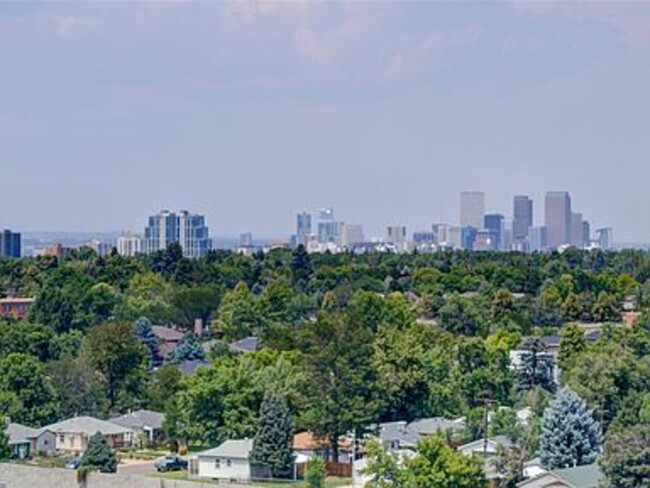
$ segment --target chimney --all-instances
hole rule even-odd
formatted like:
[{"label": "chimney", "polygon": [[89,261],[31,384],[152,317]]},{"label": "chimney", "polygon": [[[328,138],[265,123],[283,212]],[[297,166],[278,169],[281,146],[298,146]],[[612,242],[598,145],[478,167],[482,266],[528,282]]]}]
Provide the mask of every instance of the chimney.
[{"label": "chimney", "polygon": [[196,318],[194,322],[194,332],[198,338],[202,336],[204,327],[203,326],[203,320],[200,318]]}]

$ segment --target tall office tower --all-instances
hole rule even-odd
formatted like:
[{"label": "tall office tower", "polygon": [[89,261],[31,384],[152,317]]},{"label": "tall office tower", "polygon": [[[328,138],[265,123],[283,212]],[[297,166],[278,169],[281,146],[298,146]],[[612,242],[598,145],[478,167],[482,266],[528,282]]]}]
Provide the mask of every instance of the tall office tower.
[{"label": "tall office tower", "polygon": [[602,228],[596,230],[597,241],[600,248],[603,249],[608,250],[613,248],[613,232],[612,228]]},{"label": "tall office tower", "polygon": [[117,238],[117,251],[119,255],[127,257],[131,257],[143,252],[143,241],[141,237],[130,234],[128,233]]},{"label": "tall office tower", "polygon": [[473,227],[465,227],[461,229],[461,249],[466,250],[474,250],[474,244],[476,240],[477,233],[477,229]]},{"label": "tall office tower", "polygon": [[546,193],[545,200],[545,222],[547,243],[548,249],[555,249],[562,245],[571,244],[571,222],[572,218],[571,205],[571,200],[568,192],[564,191],[552,191]]},{"label": "tall office tower", "polygon": [[6,229],[0,233],[0,257],[21,258],[21,234],[13,232],[7,229]]},{"label": "tall office tower", "polygon": [[332,243],[336,244],[339,240],[340,228],[340,222],[335,221],[333,208],[324,208],[319,212],[318,231],[318,242],[322,244]]},{"label": "tall office tower", "polygon": [[450,242],[450,235],[449,237],[450,226],[447,224],[433,224],[432,229],[435,236],[434,243],[438,245],[444,245]]},{"label": "tall office tower", "polygon": [[183,250],[184,257],[197,258],[205,255],[211,248],[211,241],[209,237],[209,230],[205,223],[204,216],[192,214],[184,210],[177,214],[166,210],[156,215],[149,217],[148,225],[145,229],[145,235],[144,248],[145,252],[150,253],[165,249],[170,243],[178,243]]},{"label": "tall office tower", "polygon": [[528,196],[520,195],[514,196],[513,223],[513,240],[516,242],[524,241],[528,236],[529,230],[533,225],[533,201]]},{"label": "tall office tower", "polygon": [[393,245],[400,251],[405,251],[408,245],[407,234],[407,227],[398,225],[396,226],[387,226],[386,242]]},{"label": "tall office tower", "polygon": [[356,244],[360,244],[364,242],[365,238],[363,230],[363,226],[358,224],[348,224],[340,221],[339,226],[339,245],[342,247],[351,247]]},{"label": "tall office tower", "polygon": [[577,213],[573,212],[571,219],[571,229],[570,231],[571,235],[570,244],[577,248],[582,248],[584,243],[583,232],[583,217],[581,213]]},{"label": "tall office tower", "polygon": [[483,227],[485,211],[484,193],[480,191],[461,191],[460,226],[463,228],[468,227],[472,227],[477,230]]},{"label": "tall office tower", "polygon": [[463,234],[463,229],[457,226],[453,226],[448,228],[448,239],[445,244],[454,249],[462,249],[463,239],[462,240]]},{"label": "tall office tower", "polygon": [[484,229],[489,231],[492,237],[493,241],[491,241],[491,249],[498,250],[503,249],[503,236],[504,216],[500,214],[489,214],[484,216]]},{"label": "tall office tower", "polygon": [[473,244],[473,251],[485,251],[496,250],[498,249],[497,245],[494,231],[487,229],[482,229],[476,232]]},{"label": "tall office tower", "polygon": [[547,238],[547,231],[546,227],[542,226],[543,227],[532,227],[529,231],[529,251],[533,252],[538,251],[536,252],[544,251],[548,249]]},{"label": "tall office tower", "polygon": [[589,221],[585,220],[583,220],[582,225],[583,229],[582,233],[583,241],[583,247],[586,248],[590,246],[591,242],[591,230]]},{"label": "tall office tower", "polygon": [[312,234],[312,215],[306,212],[303,212],[297,215],[296,224],[296,235],[300,241],[305,240]]},{"label": "tall office tower", "polygon": [[87,245],[96,252],[98,256],[105,256],[111,253],[113,246],[109,243],[103,242],[96,239],[92,239]]}]

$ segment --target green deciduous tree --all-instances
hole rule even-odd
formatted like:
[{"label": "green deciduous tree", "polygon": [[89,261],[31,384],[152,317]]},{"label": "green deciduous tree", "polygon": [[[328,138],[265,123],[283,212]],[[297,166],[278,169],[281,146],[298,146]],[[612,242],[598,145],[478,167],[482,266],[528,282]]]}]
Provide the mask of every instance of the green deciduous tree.
[{"label": "green deciduous tree", "polygon": [[572,365],[575,358],[587,349],[586,339],[584,334],[576,324],[568,324],[561,331],[562,340],[559,347],[558,356],[558,366],[563,370],[568,370]]},{"label": "green deciduous tree", "polygon": [[611,488],[637,488],[650,486],[650,425],[637,425],[609,433],[605,439],[603,455],[599,459],[599,463],[606,476]]},{"label": "green deciduous tree", "polygon": [[9,436],[6,430],[7,430],[8,423],[5,418],[0,416],[0,461],[5,461],[9,459],[11,455],[11,448],[9,444]]},{"label": "green deciduous tree", "polygon": [[0,360],[0,390],[15,395],[13,402],[17,400],[20,404],[20,409],[13,421],[30,425],[43,425],[54,421],[58,415],[58,404],[56,398],[56,393],[50,380],[45,373],[43,365],[33,357],[24,354],[14,353]]},{"label": "green deciduous tree", "polygon": [[305,474],[305,481],[308,488],[325,488],[325,483],[327,475],[325,462],[319,456],[314,456],[308,461]]}]

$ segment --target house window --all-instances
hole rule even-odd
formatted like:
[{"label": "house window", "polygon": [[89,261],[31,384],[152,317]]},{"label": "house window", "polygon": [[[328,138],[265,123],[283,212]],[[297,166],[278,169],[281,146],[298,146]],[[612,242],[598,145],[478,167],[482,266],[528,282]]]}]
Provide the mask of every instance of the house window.
[{"label": "house window", "polygon": [[226,465],[227,467],[231,467],[231,459],[227,459],[226,461]]},{"label": "house window", "polygon": [[61,444],[65,443],[65,437],[64,435],[60,435],[59,437],[59,441]]},{"label": "house window", "polygon": [[221,460],[219,459],[215,459],[215,469],[220,469],[221,467]]}]

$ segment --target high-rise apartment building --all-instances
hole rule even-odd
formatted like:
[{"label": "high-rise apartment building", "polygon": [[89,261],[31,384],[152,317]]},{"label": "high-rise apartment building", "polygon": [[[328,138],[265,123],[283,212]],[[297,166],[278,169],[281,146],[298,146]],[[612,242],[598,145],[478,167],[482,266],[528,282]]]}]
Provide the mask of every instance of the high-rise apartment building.
[{"label": "high-rise apartment building", "polygon": [[339,228],[339,246],[346,248],[356,245],[354,244],[362,244],[365,240],[363,226],[358,224],[348,224],[340,221]]},{"label": "high-rise apartment building", "polygon": [[529,231],[529,243],[528,250],[532,252],[538,251],[536,252],[544,251],[548,249],[547,238],[547,232],[546,227],[542,226],[543,227],[532,227]]},{"label": "high-rise apartment building", "polygon": [[499,250],[503,249],[504,216],[500,214],[489,214],[484,216],[484,229],[489,231],[491,235],[491,249],[495,250]]},{"label": "high-rise apartment building", "polygon": [[586,220],[583,220],[582,224],[583,230],[582,234],[583,240],[583,247],[586,248],[590,246],[591,242],[591,229],[590,222]]},{"label": "high-rise apartment building", "polygon": [[7,229],[6,229],[0,233],[0,257],[21,258],[21,234],[13,232]]},{"label": "high-rise apartment building", "polygon": [[533,225],[533,201],[528,196],[520,195],[514,196],[513,221],[513,240],[516,242],[524,241],[528,236],[529,230]]},{"label": "high-rise apartment building", "polygon": [[308,238],[312,233],[312,215],[306,212],[303,212],[297,215],[296,224],[296,235],[299,239],[302,238]]},{"label": "high-rise apartment building", "polygon": [[211,241],[209,237],[209,230],[205,223],[204,216],[183,211],[176,213],[165,210],[158,214],[150,217],[145,232],[144,248],[145,252],[150,253],[165,249],[169,244],[178,243],[183,250],[184,256],[192,258],[197,258],[205,255],[211,248]]},{"label": "high-rise apartment building", "polygon": [[565,191],[553,191],[546,193],[545,200],[545,221],[547,245],[549,249],[555,249],[562,245],[571,244],[571,225],[572,221],[571,202],[569,193]]},{"label": "high-rise apartment building", "polygon": [[132,257],[143,252],[143,241],[141,237],[128,233],[121,236],[117,238],[117,251],[119,255],[127,257]]},{"label": "high-rise apartment building", "polygon": [[463,228],[468,227],[472,227],[475,229],[481,229],[484,222],[485,208],[484,193],[480,191],[462,191],[460,199],[460,226]]}]

